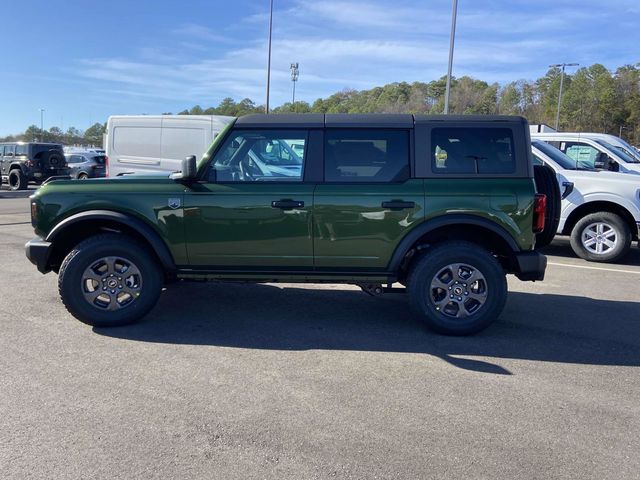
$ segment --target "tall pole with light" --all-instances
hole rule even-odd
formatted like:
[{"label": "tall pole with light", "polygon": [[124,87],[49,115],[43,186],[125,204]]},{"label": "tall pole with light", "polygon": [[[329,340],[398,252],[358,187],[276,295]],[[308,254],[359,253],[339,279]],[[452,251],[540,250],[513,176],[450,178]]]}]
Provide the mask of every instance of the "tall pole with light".
[{"label": "tall pole with light", "polygon": [[452,18],[450,38],[450,43],[448,65],[448,70],[446,82],[445,101],[444,110],[444,114],[449,114],[449,103],[451,84],[454,47],[456,25],[457,9],[457,0],[453,0],[452,9]]},{"label": "tall pole with light", "polygon": [[43,138],[39,139],[42,141],[44,136],[44,132],[43,121],[45,108],[40,108],[41,124],[41,137]]},{"label": "tall pole with light", "polygon": [[268,60],[267,71],[266,92],[266,96],[265,113],[269,114],[269,106],[270,84],[270,78],[271,58],[272,36],[272,28],[273,6],[273,0],[270,0],[269,26],[268,41]]},{"label": "tall pole with light", "polygon": [[299,76],[299,64],[296,62],[290,64],[291,74],[291,80],[293,84],[292,102],[292,106],[296,105],[295,104],[295,94],[296,84],[298,80]]},{"label": "tall pole with light", "polygon": [[561,76],[557,108],[555,123],[555,130],[558,130],[559,126],[560,113],[561,107],[561,103],[563,88],[563,83],[565,71],[565,67],[572,66],[578,66],[578,63],[561,63],[559,64],[554,64],[549,66],[549,68],[561,68]]}]

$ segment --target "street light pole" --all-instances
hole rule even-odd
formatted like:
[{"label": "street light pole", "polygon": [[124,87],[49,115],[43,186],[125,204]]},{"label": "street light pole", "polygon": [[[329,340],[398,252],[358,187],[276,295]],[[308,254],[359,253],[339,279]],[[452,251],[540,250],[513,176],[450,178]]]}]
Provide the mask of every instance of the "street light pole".
[{"label": "street light pole", "polygon": [[295,104],[295,94],[296,82],[298,81],[299,75],[299,64],[296,62],[290,64],[291,74],[291,79],[293,84],[292,105],[293,107]]},{"label": "street light pole", "polygon": [[[41,120],[41,137],[45,136],[44,135],[43,120],[43,118],[45,109],[44,108],[40,108]],[[42,138],[39,140],[41,141],[44,139]]]},{"label": "street light pole", "polygon": [[266,96],[265,113],[268,114],[269,112],[269,105],[270,83],[271,54],[272,36],[272,28],[273,6],[273,0],[270,0],[269,28],[268,41],[268,60],[267,73],[266,92]]},{"label": "street light pole", "polygon": [[444,114],[449,114],[449,103],[451,83],[454,46],[456,25],[457,9],[457,0],[453,0],[452,11],[452,18],[450,38],[450,43],[448,65],[448,70],[446,84],[445,101],[444,110]]},{"label": "street light pole", "polygon": [[561,68],[561,78],[559,91],[558,100],[557,110],[555,124],[555,130],[557,131],[559,127],[559,123],[561,104],[561,100],[562,96],[564,75],[565,71],[565,67],[570,66],[578,66],[578,63],[562,63],[548,66],[551,68]]}]

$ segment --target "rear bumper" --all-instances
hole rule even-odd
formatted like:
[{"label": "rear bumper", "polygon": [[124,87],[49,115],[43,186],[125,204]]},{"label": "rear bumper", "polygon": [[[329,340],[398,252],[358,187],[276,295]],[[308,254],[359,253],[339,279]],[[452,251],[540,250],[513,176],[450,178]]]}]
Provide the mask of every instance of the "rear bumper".
[{"label": "rear bumper", "polygon": [[37,268],[43,274],[50,271],[49,264],[49,259],[52,247],[52,243],[45,241],[40,237],[36,237],[25,244],[25,253],[27,257]]},{"label": "rear bumper", "polygon": [[547,257],[536,251],[527,252],[517,253],[515,256],[514,272],[517,278],[524,281],[540,281],[544,279],[547,262]]}]

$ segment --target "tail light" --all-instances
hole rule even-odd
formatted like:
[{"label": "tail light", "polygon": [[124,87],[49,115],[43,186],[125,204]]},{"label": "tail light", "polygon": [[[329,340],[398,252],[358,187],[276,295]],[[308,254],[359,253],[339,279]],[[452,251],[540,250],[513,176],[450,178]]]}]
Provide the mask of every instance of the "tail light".
[{"label": "tail light", "polygon": [[546,202],[546,195],[542,194],[535,194],[534,205],[533,233],[539,233],[543,231],[545,226]]},{"label": "tail light", "polygon": [[105,173],[105,177],[109,177],[109,157],[105,155],[104,159]]}]

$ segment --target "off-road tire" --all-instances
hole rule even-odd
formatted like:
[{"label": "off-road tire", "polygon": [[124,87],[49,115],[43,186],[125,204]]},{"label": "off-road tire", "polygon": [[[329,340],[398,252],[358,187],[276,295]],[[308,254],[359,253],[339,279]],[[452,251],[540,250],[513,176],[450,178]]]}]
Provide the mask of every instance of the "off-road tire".
[{"label": "off-road tire", "polygon": [[[499,316],[503,309],[507,298],[507,285],[505,272],[499,262],[492,255],[477,244],[461,241],[451,241],[430,248],[424,253],[417,257],[412,263],[407,283],[412,307],[431,330],[444,335],[468,335],[476,333],[486,328]],[[464,318],[453,318],[437,308],[432,298],[432,282],[437,274],[452,264],[465,264],[473,267],[481,273],[486,283],[486,299],[483,305],[475,312]]]},{"label": "off-road tire", "polygon": [[63,167],[65,163],[65,159],[63,155],[57,150],[50,150],[45,156],[43,160],[44,165],[49,168],[59,169]]},{"label": "off-road tire", "polygon": [[[615,262],[620,260],[627,254],[630,249],[632,241],[631,231],[628,225],[623,218],[616,214],[611,212],[597,212],[585,216],[576,223],[571,232],[570,239],[571,247],[578,256],[586,260],[594,262]],[[609,225],[615,232],[616,238],[616,242],[614,247],[600,254],[592,252],[584,245],[582,240],[583,232],[591,225],[599,223]]]},{"label": "off-road tire", "polygon": [[[82,322],[95,327],[111,327],[127,325],[136,322],[150,312],[157,302],[160,295],[163,283],[163,273],[157,262],[156,258],[145,251],[144,247],[138,242],[122,234],[101,234],[83,241],[74,247],[65,258],[59,270],[58,287],[61,300],[69,312],[76,318]],[[90,303],[85,298],[83,290],[83,276],[87,268],[104,257],[121,257],[134,263],[140,271],[143,280],[140,295],[129,305],[113,311],[100,308]]]},{"label": "off-road tire", "polygon": [[27,178],[19,168],[15,168],[9,172],[8,181],[11,190],[14,191],[23,190],[27,189],[28,183]]},{"label": "off-road tire", "polygon": [[536,248],[541,248],[550,244],[555,236],[558,228],[561,212],[561,193],[555,172],[551,167],[544,165],[534,165],[534,175],[537,192],[547,195],[546,196],[545,226],[543,231],[536,234]]}]

